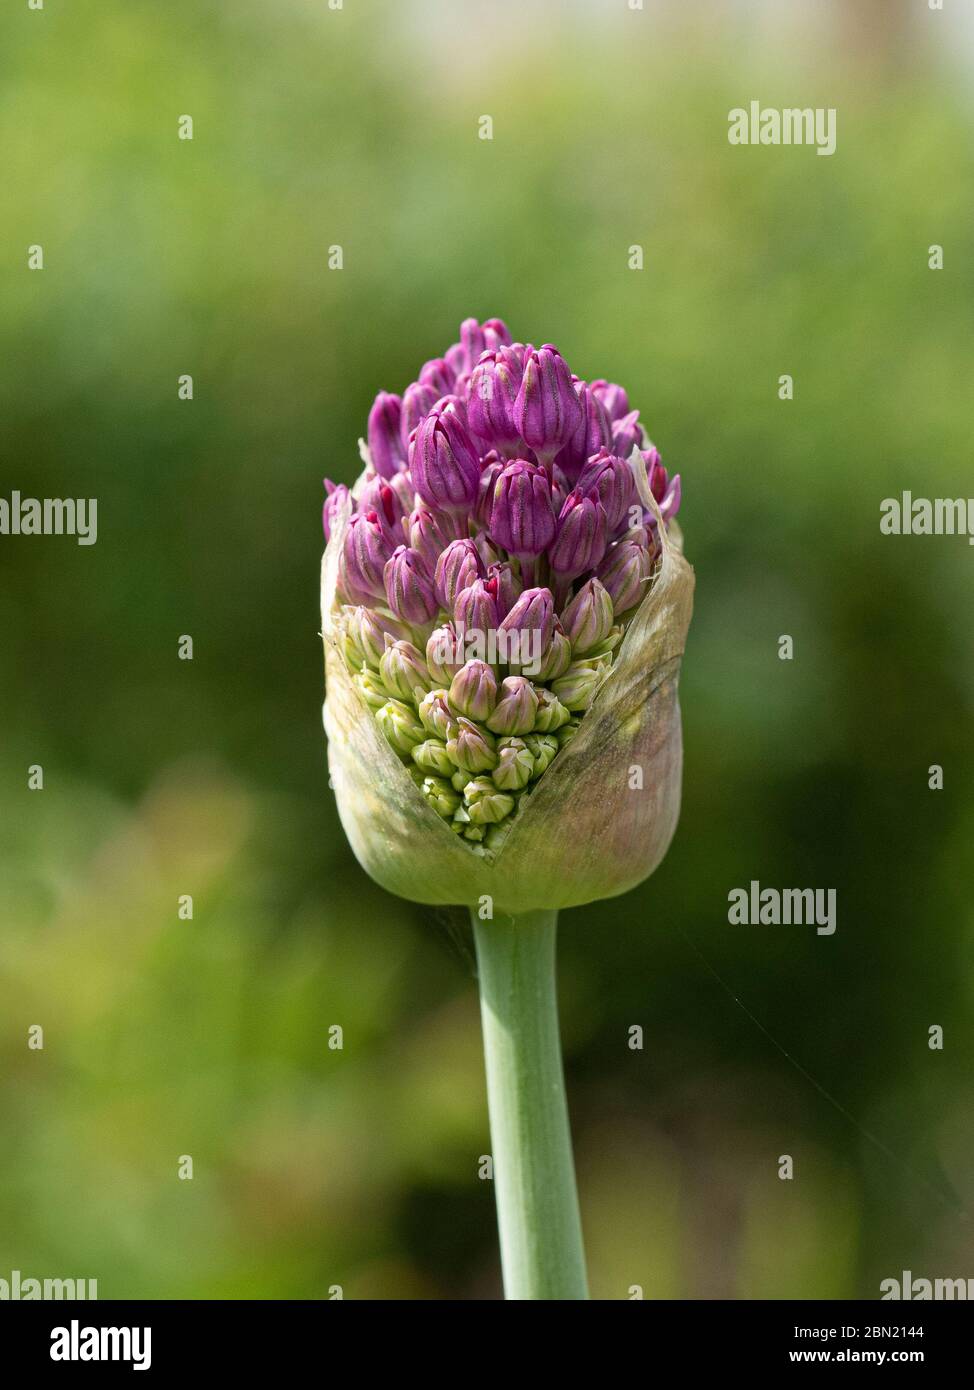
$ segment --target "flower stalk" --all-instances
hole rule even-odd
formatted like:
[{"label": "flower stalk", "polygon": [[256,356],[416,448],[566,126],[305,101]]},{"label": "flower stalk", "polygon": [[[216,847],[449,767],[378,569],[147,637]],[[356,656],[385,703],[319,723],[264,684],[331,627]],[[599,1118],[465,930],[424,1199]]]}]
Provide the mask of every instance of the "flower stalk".
[{"label": "flower stalk", "polygon": [[508,1300],[583,1300],[588,1298],[581,1227],[564,1084],[556,1001],[555,954],[557,911],[540,911],[482,921],[472,910],[477,953],[495,1191],[505,1296]]}]

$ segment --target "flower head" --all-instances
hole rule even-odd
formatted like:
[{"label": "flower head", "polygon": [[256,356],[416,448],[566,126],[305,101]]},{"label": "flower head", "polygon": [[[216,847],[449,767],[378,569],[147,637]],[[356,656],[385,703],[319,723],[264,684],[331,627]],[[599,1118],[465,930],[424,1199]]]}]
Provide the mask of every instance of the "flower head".
[{"label": "flower head", "polygon": [[[680,477],[670,478],[621,385],[575,377],[556,348],[515,343],[501,319],[468,320],[454,345],[425,363],[401,397],[380,391],[368,416],[368,467],[354,487],[326,483],[323,624],[327,658],[329,755],[342,818],[357,855],[380,882],[418,901],[469,902],[488,892],[500,911],[562,906],[622,891],[649,873],[666,849],[678,811],[680,740],[676,679],[689,612],[692,573],[682,558],[674,519],[680,503]],[[630,792],[626,772],[634,762],[643,765],[645,793]]]}]

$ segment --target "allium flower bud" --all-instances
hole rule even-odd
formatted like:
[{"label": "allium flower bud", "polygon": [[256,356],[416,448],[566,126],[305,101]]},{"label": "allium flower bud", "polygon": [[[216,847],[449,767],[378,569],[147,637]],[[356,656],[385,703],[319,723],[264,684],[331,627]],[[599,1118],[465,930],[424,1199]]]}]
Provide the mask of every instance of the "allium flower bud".
[{"label": "allium flower bud", "polygon": [[564,675],[552,683],[551,690],[566,708],[571,712],[587,710],[609,670],[608,662],[599,661],[588,661],[583,659],[571,663]]},{"label": "allium flower bud", "polygon": [[577,482],[578,491],[586,495],[596,494],[605,509],[609,536],[613,535],[627,518],[629,511],[637,502],[634,476],[626,459],[612,454],[607,450],[601,450],[590,459],[582,470]]},{"label": "allium flower bud", "polygon": [[513,555],[532,557],[543,552],[555,537],[556,522],[552,506],[550,484],[544,469],[519,458],[506,465],[496,479],[489,525],[490,537]]},{"label": "allium flower bud", "polygon": [[501,347],[496,350],[484,352],[471,373],[467,396],[469,428],[472,434],[481,440],[505,452],[516,452],[519,435],[513,417],[513,409],[521,382],[521,364],[509,347]]},{"label": "allium flower bud", "polygon": [[609,594],[597,578],[593,578],[582,586],[562,615],[562,621],[575,656],[583,656],[606,639],[611,629],[613,621],[613,604]]},{"label": "allium flower bud", "polygon": [[559,750],[565,747],[574,738],[578,731],[580,725],[573,719],[569,724],[560,729],[555,736]]},{"label": "allium flower bud", "polygon": [[504,791],[513,792],[524,790],[534,773],[535,760],[523,739],[516,737],[504,737],[497,741],[498,764],[491,774],[496,787]]},{"label": "allium flower bud", "polygon": [[429,571],[433,572],[440,554],[451,541],[458,538],[461,533],[456,515],[450,513],[430,510],[424,503],[412,511],[403,524],[409,546],[421,553]]},{"label": "allium flower bud", "polygon": [[496,598],[499,617],[503,623],[521,592],[521,585],[519,580],[515,575],[509,562],[489,564],[487,575],[488,581],[496,581]]},{"label": "allium flower bud", "polygon": [[480,475],[480,460],[464,424],[456,412],[446,410],[429,414],[418,427],[409,451],[409,469],[416,492],[430,507],[447,511],[465,512],[469,510],[476,496]]},{"label": "allium flower bud", "polygon": [[677,473],[670,481],[660,504],[660,510],[663,521],[667,523],[675,517],[679,511],[681,500],[681,476]]},{"label": "allium flower bud", "polygon": [[542,659],[541,667],[537,674],[536,679],[541,682],[548,683],[565,673],[572,658],[571,644],[560,622],[556,617],[551,643],[547,652]]},{"label": "allium flower bud", "polygon": [[456,594],[453,610],[457,630],[470,631],[486,634],[496,630],[500,621],[496,593],[497,585],[495,580],[485,581],[478,578]]},{"label": "allium flower bud", "polygon": [[449,782],[438,776],[430,775],[424,778],[420,786],[421,792],[437,815],[445,819],[450,819],[461,804],[461,797],[451,786]]},{"label": "allium flower bud", "polygon": [[445,741],[438,738],[429,738],[415,745],[411,751],[412,759],[423,772],[450,779],[456,770],[449,756]]},{"label": "allium flower bud", "polygon": [[451,394],[456,378],[456,374],[448,362],[443,358],[428,360],[421,369],[418,378],[418,383],[431,387],[435,392],[438,399]]},{"label": "allium flower bud", "polygon": [[495,485],[504,468],[504,464],[492,451],[485,459],[478,483],[478,487],[474,507],[474,516],[479,525],[489,531]]},{"label": "allium flower bud", "polygon": [[441,607],[452,612],[457,593],[478,578],[485,578],[486,571],[476,546],[470,538],[451,542],[438,558],[434,574],[434,590]]},{"label": "allium flower bud", "polygon": [[326,541],[330,539],[334,517],[342,510],[350,496],[349,488],[344,484],[337,484],[326,478],[323,483],[327,494],[323,505],[322,514],[323,531]]},{"label": "allium flower bud", "polygon": [[485,568],[489,570],[491,566],[495,566],[500,562],[503,552],[491,542],[485,530],[479,529],[473,538],[478,553]]},{"label": "allium flower bud", "polygon": [[405,703],[395,699],[390,699],[376,713],[375,718],[382,732],[391,746],[404,757],[408,757],[411,753],[412,748],[426,738],[426,732],[414,709]]},{"label": "allium flower bud", "polygon": [[366,669],[355,676],[355,683],[361,695],[372,710],[376,711],[383,707],[388,701],[389,695],[384,684],[376,672]]},{"label": "allium flower bud", "polygon": [[625,613],[641,601],[646,595],[652,567],[650,553],[646,545],[633,538],[626,536],[609,549],[597,569],[597,577],[609,594],[616,614]]},{"label": "allium flower bud", "polygon": [[523,373],[513,411],[514,422],[521,438],[542,459],[551,459],[572,436],[582,420],[583,411],[574,387],[569,368],[554,345],[547,344],[529,352],[524,361]]},{"label": "allium flower bud", "polygon": [[612,424],[612,452],[627,459],[636,445],[642,441],[642,433],[638,420],[639,410],[631,412]]},{"label": "allium flower bud", "polygon": [[458,342],[449,347],[444,354],[444,359],[454,374],[455,379],[459,378],[467,371],[466,364],[466,351],[463,345]]},{"label": "allium flower bud", "polygon": [[467,784],[464,790],[464,803],[471,822],[477,825],[484,825],[501,822],[514,808],[516,802],[512,796],[498,789],[493,780],[488,777],[479,777]]},{"label": "allium flower bud", "polygon": [[385,598],[384,570],[392,549],[375,512],[352,516],[345,533],[342,556],[341,577],[343,587],[350,598],[367,602],[369,598]]},{"label": "allium flower bud", "polygon": [[377,671],[382,657],[388,643],[406,639],[409,630],[397,621],[366,607],[360,606],[348,613],[345,624],[346,638],[346,651],[355,665],[366,664]]},{"label": "allium flower bud", "polygon": [[425,562],[419,552],[405,546],[398,546],[384,567],[385,595],[390,608],[397,617],[410,624],[421,625],[431,621],[437,612],[437,605],[432,580]]},{"label": "allium flower bud", "polygon": [[457,718],[449,707],[447,690],[431,690],[419,703],[418,710],[420,719],[425,729],[432,735],[445,743],[451,738],[455,737],[458,730]]},{"label": "allium flower bud", "polygon": [[438,393],[429,385],[417,382],[408,386],[402,398],[400,437],[402,449],[407,461],[411,436],[420,423],[433,408],[439,398]]},{"label": "allium flower bud", "polygon": [[465,369],[467,373],[471,372],[479,358],[486,349],[486,338],[484,330],[476,318],[471,317],[463,321],[460,326],[460,342],[465,354]]},{"label": "allium flower bud", "polygon": [[504,679],[501,685],[498,702],[495,709],[486,722],[489,730],[500,735],[524,735],[534,730],[538,701],[538,697],[530,680],[519,676],[511,676]]},{"label": "allium flower bud", "polygon": [[367,441],[372,465],[378,475],[390,479],[398,471],[406,466],[406,450],[402,432],[402,399],[397,395],[379,391],[369,413],[367,429]]},{"label": "allium flower bud", "polygon": [[[486,893],[503,914],[553,910],[624,892],[653,870],[669,843],[678,813],[681,752],[677,680],[690,612],[692,574],[682,557],[680,527],[669,525],[681,494],[643,433],[628,459],[603,434],[596,452],[577,460],[607,419],[628,430],[636,418],[622,389],[600,379],[583,388],[552,349],[507,342],[506,328],[467,323],[461,342],[427,365],[401,401],[397,440],[394,399],[380,401],[371,422],[372,462],[353,490],[329,488],[324,520],[329,537],[323,570],[322,623],[327,665],[326,729],[338,809],[357,858],[381,884],[415,901],[474,904]],[[467,636],[447,618],[488,635],[486,651],[469,644],[474,659],[495,654],[489,639],[520,602],[513,624],[538,598],[518,591],[547,583],[565,619],[550,616],[550,641],[537,669],[508,662],[506,679],[484,662],[465,663]],[[523,458],[505,461],[488,448],[492,439],[467,429],[484,404],[471,397],[470,375],[485,351],[522,380],[510,410]],[[432,478],[435,498],[463,497],[451,512],[421,497],[412,460]],[[644,770],[644,791],[632,795],[618,771],[637,762]],[[496,705],[486,714],[491,679],[498,686]]]},{"label": "allium flower bud", "polygon": [[559,742],[555,736],[548,734],[532,734],[525,739],[525,743],[534,761],[532,780],[537,780],[547,769],[559,750]]},{"label": "allium flower bud", "polygon": [[492,770],[497,764],[496,742],[491,734],[466,718],[460,717],[457,722],[456,734],[447,741],[447,750],[452,760],[461,771],[475,774]]},{"label": "allium flower bud", "polygon": [[494,710],[497,700],[497,681],[492,667],[483,661],[475,659],[467,662],[455,675],[450,685],[449,704],[455,712],[472,720],[485,720]]},{"label": "allium flower bud", "polygon": [[[500,625],[500,630],[512,637],[517,634],[516,648],[511,651],[510,660],[522,666],[530,664],[535,653],[542,658],[547,651],[553,637],[555,618],[554,600],[550,589],[543,587],[527,588],[521,593]],[[532,638],[532,633],[538,633],[538,637]]]},{"label": "allium flower bud", "polygon": [[453,677],[464,663],[463,647],[452,622],[434,629],[427,640],[426,649],[426,662],[432,676],[443,686],[449,686]]},{"label": "allium flower bud", "polygon": [[570,713],[557,697],[550,691],[542,687],[537,689],[538,705],[535,721],[535,733],[552,733],[570,721]]},{"label": "allium flower bud", "polygon": [[582,410],[582,415],[578,425],[569,439],[557,455],[556,464],[563,472],[570,485],[574,484],[589,458],[612,443],[612,428],[603,405],[588,385],[582,381],[576,381],[575,387]]},{"label": "allium flower bud", "polygon": [[510,346],[512,342],[511,334],[505,322],[498,318],[492,318],[484,321],[482,325],[485,337],[486,350],[493,350],[502,346]]},{"label": "allium flower bud", "polygon": [[606,410],[609,420],[613,422],[628,414],[630,410],[629,399],[625,390],[620,386],[602,379],[598,379],[591,382],[591,389],[601,402]]},{"label": "allium flower bud", "polygon": [[585,496],[575,488],[567,498],[559,516],[557,536],[547,552],[552,570],[566,579],[571,579],[596,566],[604,554],[608,538],[607,518],[604,507],[597,496]]},{"label": "allium flower bud", "polygon": [[404,512],[402,499],[396,489],[383,478],[376,474],[366,480],[359,494],[359,512],[375,513],[385,536],[391,548],[400,543],[403,537],[402,521]]},{"label": "allium flower bud", "polygon": [[386,648],[380,660],[379,671],[383,681],[392,696],[407,702],[413,700],[417,701],[432,688],[432,682],[425,662],[420,652],[411,642],[402,640],[394,642]]}]

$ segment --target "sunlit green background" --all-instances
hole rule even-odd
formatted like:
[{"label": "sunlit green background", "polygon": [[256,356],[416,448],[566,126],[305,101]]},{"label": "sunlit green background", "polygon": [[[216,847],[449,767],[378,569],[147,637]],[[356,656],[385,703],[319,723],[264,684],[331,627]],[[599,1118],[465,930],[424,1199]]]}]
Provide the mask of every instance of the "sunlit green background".
[{"label": "sunlit green background", "polygon": [[[657,875],[627,897],[564,914],[560,966],[563,1031],[593,1293],[600,1297],[867,1297],[890,1275],[974,1276],[968,1205],[974,1205],[972,588],[974,552],[963,539],[881,537],[878,504],[887,495],[971,495],[974,132],[970,10],[953,0],[734,3],[360,0],[46,0],[42,12],[10,0],[0,21],[1,494],[98,497],[99,542],[0,537],[0,1274],[97,1277],[101,1297],[287,1297],[476,1298],[500,1294],[491,1186],[476,1175],[489,1145],[471,950],[464,922],[386,897],[358,870],[340,830],[325,773],[317,603],[322,475],[351,481],[368,406],[379,387],[400,391],[470,316],[503,315],[518,337],[558,343],[576,372],[625,382],[667,464],[683,473],[686,549],[697,571],[697,608],[684,667],[685,797],[678,837]],[[754,98],[769,106],[837,107],[838,152],[728,145],[727,111]],[[727,892],[748,882],[838,889],[838,931],[728,925]],[[27,271],[27,246],[44,245],[44,271]],[[27,791],[27,766],[40,763],[45,789]],[[193,635],[194,661],[176,659],[180,634]],[[193,115],[195,139],[176,140],[180,115]],[[794,401],[778,400],[780,374],[794,375]],[[176,399],[182,373],[194,376],[194,401]],[[778,1180],[780,1154],[793,1155],[795,1180]],[[494,140],[476,138],[480,115],[493,115]],[[930,765],[944,766],[944,790],[927,789]],[[944,246],[944,270],[928,269],[930,244]]]}]

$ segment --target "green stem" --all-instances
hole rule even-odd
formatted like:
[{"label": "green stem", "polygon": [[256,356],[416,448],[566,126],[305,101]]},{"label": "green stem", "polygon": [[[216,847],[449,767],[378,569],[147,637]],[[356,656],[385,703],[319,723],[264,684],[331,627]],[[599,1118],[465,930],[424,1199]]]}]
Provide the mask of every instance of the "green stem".
[{"label": "green stem", "polygon": [[556,912],[535,912],[483,921],[471,910],[477,949],[493,1164],[505,1297],[514,1300],[580,1300],[588,1297],[581,1229],[560,1049],[555,982]]}]

